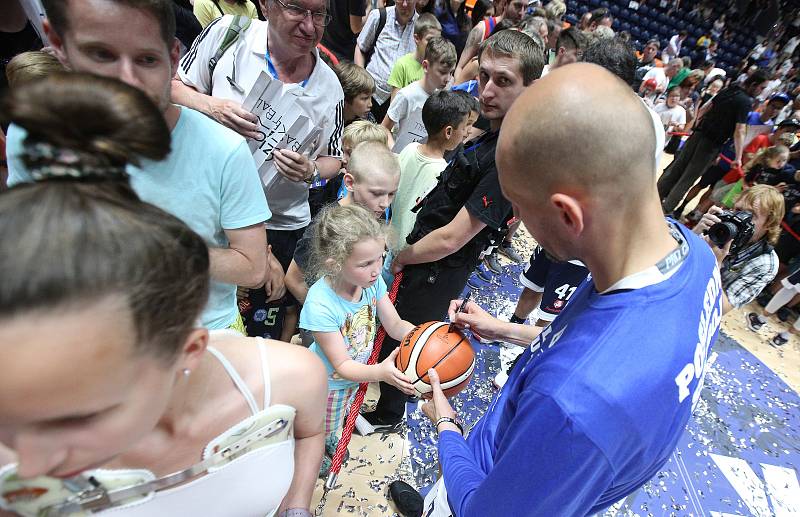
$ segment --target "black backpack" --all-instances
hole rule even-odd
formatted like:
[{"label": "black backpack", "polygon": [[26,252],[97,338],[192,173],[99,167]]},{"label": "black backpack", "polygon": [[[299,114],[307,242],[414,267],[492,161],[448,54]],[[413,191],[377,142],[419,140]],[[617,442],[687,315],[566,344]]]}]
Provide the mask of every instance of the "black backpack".
[{"label": "black backpack", "polygon": [[387,13],[386,8],[381,7],[383,8],[379,8],[379,19],[374,39],[369,50],[364,53],[365,61],[364,66],[366,67],[374,53],[377,43],[379,37],[386,24],[387,18]]}]

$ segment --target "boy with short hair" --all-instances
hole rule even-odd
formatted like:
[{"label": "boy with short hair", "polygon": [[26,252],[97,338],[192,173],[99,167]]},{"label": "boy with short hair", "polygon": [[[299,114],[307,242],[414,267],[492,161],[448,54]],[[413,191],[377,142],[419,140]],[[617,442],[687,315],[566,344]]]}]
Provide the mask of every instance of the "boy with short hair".
[{"label": "boy with short hair", "polygon": [[353,150],[360,144],[366,142],[377,142],[388,148],[388,131],[383,127],[373,122],[365,120],[355,120],[345,127],[342,138],[342,168],[336,176],[328,180],[324,185],[310,189],[309,201],[312,218],[319,212],[322,207],[344,197],[347,193],[343,180],[348,168],[348,163]]},{"label": "boy with short hair", "polygon": [[[347,195],[337,201],[341,205],[358,204],[369,210],[379,219],[384,218],[397,190],[400,177],[400,167],[397,157],[388,148],[385,143],[372,141],[357,143],[350,156],[346,170],[343,176],[343,182]],[[308,228],[297,244],[293,259],[288,268],[285,279],[286,287],[300,303],[304,302],[309,288],[305,280],[305,272],[308,267],[312,236]]]},{"label": "boy with short hair", "polygon": [[362,67],[350,62],[341,62],[334,69],[344,93],[344,109],[343,118],[345,126],[356,120],[368,120],[375,123],[374,118],[370,112],[372,105],[372,99],[375,89],[375,82],[371,75]]},{"label": "boy with short hair", "polygon": [[440,37],[431,38],[427,46],[422,64],[423,70],[423,77],[400,90],[394,98],[386,115],[383,120],[382,125],[390,131],[397,125],[395,132],[395,143],[392,150],[397,153],[401,152],[406,145],[413,141],[422,141],[428,136],[421,119],[422,108],[429,96],[435,91],[446,87],[452,75],[457,59],[455,47],[450,41]]},{"label": "boy with short hair", "polygon": [[435,186],[439,175],[448,164],[443,155],[459,146],[466,136],[471,108],[464,94],[443,90],[434,93],[426,100],[422,110],[422,121],[429,138],[425,143],[413,142],[406,146],[399,156],[401,175],[397,193],[392,204],[392,216],[391,225],[395,230],[400,246],[404,245],[406,237],[413,228],[416,218],[416,213],[411,211],[428,193]]},{"label": "boy with short hair", "polygon": [[399,90],[420,79],[423,74],[422,62],[425,56],[425,52],[430,39],[441,36],[442,28],[440,23],[432,13],[424,13],[419,16],[414,25],[414,32],[413,36],[416,46],[416,50],[403,56],[397,60],[391,71],[387,82],[392,87],[391,98],[393,99]]}]

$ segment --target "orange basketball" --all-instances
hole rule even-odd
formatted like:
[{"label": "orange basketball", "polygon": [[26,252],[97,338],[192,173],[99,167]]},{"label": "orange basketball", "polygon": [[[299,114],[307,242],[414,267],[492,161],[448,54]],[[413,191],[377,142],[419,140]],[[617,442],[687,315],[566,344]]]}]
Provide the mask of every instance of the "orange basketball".
[{"label": "orange basketball", "polygon": [[400,345],[400,350],[396,358],[396,367],[405,374],[418,392],[424,394],[432,391],[427,373],[430,368],[434,368],[439,375],[441,386],[446,396],[450,397],[464,389],[468,384],[475,367],[475,355],[468,339],[456,328],[448,333],[449,323],[431,321],[417,326],[404,338]]}]

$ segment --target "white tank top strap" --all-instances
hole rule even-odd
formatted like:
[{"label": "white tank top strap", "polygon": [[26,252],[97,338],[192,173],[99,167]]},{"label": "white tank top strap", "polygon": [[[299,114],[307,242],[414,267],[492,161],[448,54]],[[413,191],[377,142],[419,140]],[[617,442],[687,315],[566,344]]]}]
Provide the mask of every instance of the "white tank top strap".
[{"label": "white tank top strap", "polygon": [[254,415],[260,411],[254,396],[249,388],[236,370],[223,354],[211,346],[208,346],[208,351],[217,358],[232,380],[237,388],[241,393]]},{"label": "white tank top strap", "polygon": [[266,347],[267,345],[265,338],[258,338],[258,345],[261,361],[264,389],[264,402],[263,409],[270,407],[271,394],[271,390],[269,366],[267,359]]}]

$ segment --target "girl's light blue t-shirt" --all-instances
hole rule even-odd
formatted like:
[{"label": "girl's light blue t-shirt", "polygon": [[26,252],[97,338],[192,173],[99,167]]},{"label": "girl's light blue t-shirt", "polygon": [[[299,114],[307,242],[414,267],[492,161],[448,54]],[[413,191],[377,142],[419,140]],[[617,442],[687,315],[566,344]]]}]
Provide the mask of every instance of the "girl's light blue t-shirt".
[{"label": "girl's light blue t-shirt", "polygon": [[[348,354],[355,361],[366,364],[371,354],[378,325],[377,319],[377,302],[388,293],[386,285],[380,275],[373,286],[363,289],[361,299],[356,302],[351,302],[339,297],[323,276],[312,285],[308,292],[300,317],[299,326],[309,331],[328,332],[341,332]],[[315,341],[310,348],[322,359],[327,371],[329,389],[346,389],[358,385],[359,383],[345,379],[338,375],[320,346]]]}]

